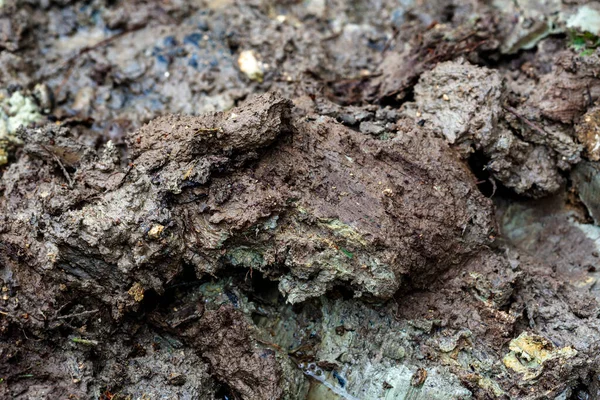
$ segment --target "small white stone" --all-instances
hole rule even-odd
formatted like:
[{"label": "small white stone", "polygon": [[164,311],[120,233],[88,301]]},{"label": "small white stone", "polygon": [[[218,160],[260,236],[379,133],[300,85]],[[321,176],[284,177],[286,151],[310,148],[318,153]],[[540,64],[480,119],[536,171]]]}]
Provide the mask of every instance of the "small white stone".
[{"label": "small white stone", "polygon": [[240,53],[238,60],[238,64],[241,71],[250,79],[259,82],[263,82],[263,70],[262,66],[256,57],[254,51],[250,50],[245,50]]},{"label": "small white stone", "polygon": [[148,237],[152,239],[156,239],[160,238],[161,235],[165,228],[163,225],[157,224],[153,226],[148,233]]}]

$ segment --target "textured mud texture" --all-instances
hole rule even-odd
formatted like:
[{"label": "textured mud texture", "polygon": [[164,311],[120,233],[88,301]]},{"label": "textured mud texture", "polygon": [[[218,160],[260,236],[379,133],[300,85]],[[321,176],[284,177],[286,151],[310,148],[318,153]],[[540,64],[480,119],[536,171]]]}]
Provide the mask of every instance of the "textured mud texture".
[{"label": "textured mud texture", "polygon": [[0,398],[29,399],[517,399],[600,399],[600,331],[597,284],[600,247],[599,179],[600,9],[594,2],[576,1],[264,1],[0,1]]}]

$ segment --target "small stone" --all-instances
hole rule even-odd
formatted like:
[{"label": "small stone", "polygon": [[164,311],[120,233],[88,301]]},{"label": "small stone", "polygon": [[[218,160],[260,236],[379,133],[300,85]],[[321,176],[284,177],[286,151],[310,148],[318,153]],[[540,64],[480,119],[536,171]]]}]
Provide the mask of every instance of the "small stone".
[{"label": "small stone", "polygon": [[356,124],[357,122],[356,118],[351,114],[345,114],[347,113],[339,115],[338,120],[345,125],[350,126],[352,126]]},{"label": "small stone", "polygon": [[238,60],[238,64],[241,71],[251,80],[259,82],[262,82],[264,74],[262,65],[258,60],[253,50],[245,50],[240,53]]},{"label": "small stone", "polygon": [[374,115],[372,112],[365,110],[359,110],[353,114],[354,118],[359,122],[360,122],[371,119],[375,116]]},{"label": "small stone", "polygon": [[47,114],[51,112],[54,107],[54,95],[52,91],[47,84],[36,84],[32,94],[37,102],[43,113]]},{"label": "small stone", "polygon": [[177,386],[181,386],[186,383],[186,378],[184,375],[176,373],[172,373],[169,377],[168,380],[168,384],[170,385]]},{"label": "small stone", "polygon": [[363,133],[373,135],[378,135],[382,134],[385,130],[386,129],[382,126],[376,123],[368,121],[363,121],[360,125],[359,130]]},{"label": "small stone", "polygon": [[148,233],[148,237],[151,239],[158,239],[161,235],[165,228],[163,225],[157,224],[150,229]]},{"label": "small stone", "polygon": [[420,387],[424,384],[426,380],[428,375],[426,370],[422,368],[419,368],[414,374],[411,379],[411,383],[410,381],[411,386],[416,387]]},{"label": "small stone", "polygon": [[128,294],[132,297],[133,297],[136,302],[141,302],[144,298],[144,289],[142,285],[137,282],[128,290]]}]

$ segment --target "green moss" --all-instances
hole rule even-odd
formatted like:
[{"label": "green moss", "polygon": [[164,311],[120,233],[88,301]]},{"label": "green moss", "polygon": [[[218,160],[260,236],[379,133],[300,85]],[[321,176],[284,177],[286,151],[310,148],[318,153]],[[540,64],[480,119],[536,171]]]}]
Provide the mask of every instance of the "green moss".
[{"label": "green moss", "polygon": [[227,251],[226,258],[229,263],[234,266],[242,266],[250,268],[254,268],[259,269],[266,265],[262,253],[255,249],[245,246],[240,246]]},{"label": "green moss", "polygon": [[585,32],[569,31],[569,46],[576,51],[580,53],[581,56],[587,56],[591,55],[598,46],[600,46],[600,38],[597,36],[589,32]]},{"label": "green moss", "polygon": [[345,239],[349,243],[356,243],[366,247],[367,243],[360,233],[359,233],[353,228],[337,219],[320,219],[318,222],[319,226],[326,228],[330,231],[337,237]]},{"label": "green moss", "polygon": [[352,259],[353,257],[353,253],[346,249],[342,247],[340,247],[340,251],[349,258]]}]

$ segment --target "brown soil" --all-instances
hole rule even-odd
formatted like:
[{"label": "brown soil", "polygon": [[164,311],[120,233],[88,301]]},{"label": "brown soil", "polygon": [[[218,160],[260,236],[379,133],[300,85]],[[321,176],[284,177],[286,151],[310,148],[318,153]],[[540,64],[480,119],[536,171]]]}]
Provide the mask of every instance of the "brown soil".
[{"label": "brown soil", "polygon": [[597,267],[600,248],[598,217],[600,143],[598,117],[600,41],[585,18],[600,17],[596,5],[583,2],[387,1],[89,1],[0,1],[0,398],[15,399],[522,399],[600,399]]}]

